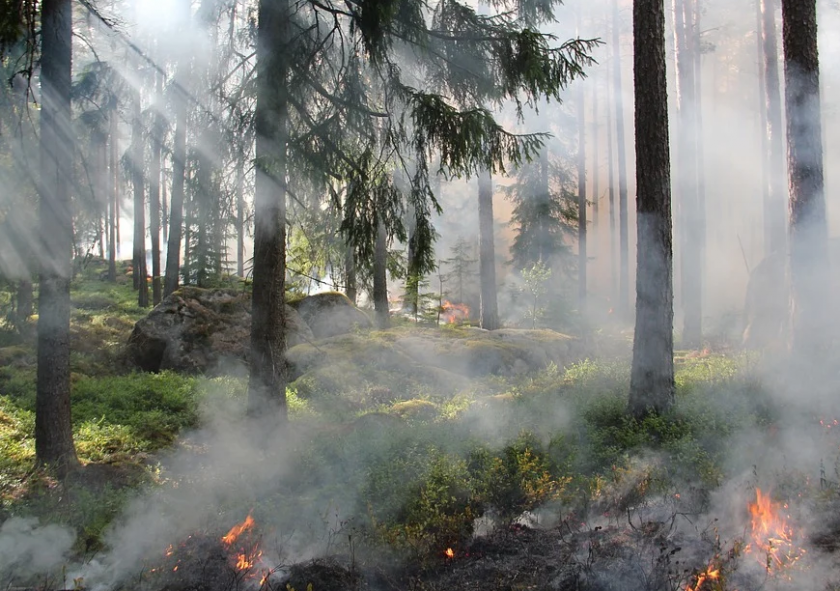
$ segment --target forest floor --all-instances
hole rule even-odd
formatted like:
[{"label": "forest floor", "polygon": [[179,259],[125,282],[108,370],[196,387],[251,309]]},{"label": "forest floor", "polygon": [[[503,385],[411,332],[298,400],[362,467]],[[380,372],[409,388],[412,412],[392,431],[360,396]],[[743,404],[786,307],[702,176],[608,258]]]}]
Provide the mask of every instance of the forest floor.
[{"label": "forest floor", "polygon": [[[678,352],[677,401],[672,413],[639,421],[625,416],[630,342],[617,330],[595,357],[515,375],[483,374],[444,388],[435,372],[368,372],[363,363],[327,380],[301,376],[287,390],[291,427],[283,434],[255,430],[244,415],[247,382],[241,378],[132,373],[121,353],[134,323],[146,313],[137,307],[124,266],[118,284],[106,284],[94,266],[73,282],[73,417],[75,440],[84,469],[62,484],[34,465],[34,348],[32,332],[0,331],[0,585],[60,589],[287,589],[326,591],[342,589],[513,590],[620,589],[840,589],[834,552],[840,546],[837,483],[840,478],[840,414],[831,398],[788,389],[765,358],[727,347]],[[364,347],[365,334],[357,334],[353,346]],[[464,335],[441,328],[440,338]],[[393,330],[402,337],[413,329],[402,326]],[[368,340],[381,346],[381,332]]]}]

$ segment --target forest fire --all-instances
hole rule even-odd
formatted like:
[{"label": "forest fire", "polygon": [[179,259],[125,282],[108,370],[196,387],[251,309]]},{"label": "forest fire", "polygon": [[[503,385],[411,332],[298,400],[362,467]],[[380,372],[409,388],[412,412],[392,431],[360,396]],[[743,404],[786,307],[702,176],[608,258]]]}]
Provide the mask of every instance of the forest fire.
[{"label": "forest fire", "polygon": [[782,570],[790,567],[800,559],[806,552],[795,544],[793,528],[788,524],[787,517],[781,514],[781,509],[787,509],[787,505],[773,502],[769,495],[756,488],[756,502],[750,502],[748,507],[751,516],[752,538],[746,549],[747,552],[756,555],[768,571],[775,570]]},{"label": "forest fire", "polygon": [[717,581],[720,577],[720,569],[714,565],[709,565],[703,572],[697,575],[696,582],[692,585],[688,585],[685,587],[685,591],[701,591],[705,582],[710,581]]},{"label": "forest fire", "polygon": [[[263,553],[259,545],[259,541],[251,541],[250,539],[245,543],[240,545],[235,555],[231,557],[231,563],[237,572],[246,572],[252,570],[262,557]],[[255,522],[250,512],[244,521],[232,527],[225,536],[221,538],[222,543],[228,548],[232,546],[247,532],[253,530]]]},{"label": "forest fire", "polygon": [[453,549],[451,548],[447,548],[444,553],[447,559],[452,559],[455,557],[455,553]]},{"label": "forest fire", "polygon": [[458,322],[462,322],[468,319],[470,314],[470,309],[468,305],[461,303],[457,305],[445,299],[441,305],[441,318],[448,324],[454,324]]},{"label": "forest fire", "polygon": [[250,513],[243,522],[232,527],[225,536],[220,539],[226,546],[230,546],[246,531],[250,529],[254,526],[254,521]]}]

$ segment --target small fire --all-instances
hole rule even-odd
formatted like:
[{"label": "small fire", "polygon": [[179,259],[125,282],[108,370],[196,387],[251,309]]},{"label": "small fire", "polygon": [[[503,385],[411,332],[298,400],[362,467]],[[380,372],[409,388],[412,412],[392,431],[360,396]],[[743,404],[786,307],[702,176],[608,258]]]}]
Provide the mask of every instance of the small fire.
[{"label": "small fire", "polygon": [[768,571],[775,569],[779,570],[791,566],[805,554],[805,550],[797,547],[795,543],[793,530],[787,521],[787,516],[781,515],[781,508],[788,509],[787,505],[781,505],[772,501],[769,495],[763,493],[760,489],[756,489],[756,501],[748,504],[752,522],[752,542],[746,547],[747,551],[758,555]]},{"label": "small fire", "polygon": [[228,546],[232,545],[239,537],[244,532],[253,527],[254,521],[250,513],[243,522],[231,528],[227,534],[221,538],[221,541]]},{"label": "small fire", "polygon": [[452,559],[455,557],[455,553],[453,549],[451,548],[447,548],[444,553],[445,555],[448,559]]},{"label": "small fire", "polygon": [[456,322],[463,321],[469,318],[470,312],[469,306],[465,304],[454,304],[446,300],[445,299],[441,305],[441,317],[449,324],[455,324]]},{"label": "small fire", "polygon": [[703,585],[707,581],[717,581],[720,577],[720,569],[713,565],[709,565],[703,572],[698,575],[695,584],[686,586],[685,591],[700,591]]}]

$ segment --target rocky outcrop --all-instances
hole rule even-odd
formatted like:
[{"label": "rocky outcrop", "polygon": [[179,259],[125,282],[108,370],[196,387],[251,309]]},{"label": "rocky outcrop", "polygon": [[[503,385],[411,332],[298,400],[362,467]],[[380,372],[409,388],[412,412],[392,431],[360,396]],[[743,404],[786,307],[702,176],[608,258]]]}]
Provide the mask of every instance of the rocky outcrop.
[{"label": "rocky outcrop", "polygon": [[[133,364],[144,371],[176,370],[181,372],[202,373],[229,372],[238,365],[247,363],[250,346],[251,312],[251,299],[249,294],[234,290],[217,290],[183,287],[167,297],[143,319],[136,323],[128,343],[128,357]],[[295,310],[287,305],[287,342],[290,347],[314,339],[312,332]]]},{"label": "rocky outcrop", "polygon": [[349,333],[356,330],[372,328],[372,322],[366,313],[354,306],[352,302],[344,294],[336,292],[325,292],[307,296],[289,303],[300,315],[310,328],[316,339],[322,339]]}]

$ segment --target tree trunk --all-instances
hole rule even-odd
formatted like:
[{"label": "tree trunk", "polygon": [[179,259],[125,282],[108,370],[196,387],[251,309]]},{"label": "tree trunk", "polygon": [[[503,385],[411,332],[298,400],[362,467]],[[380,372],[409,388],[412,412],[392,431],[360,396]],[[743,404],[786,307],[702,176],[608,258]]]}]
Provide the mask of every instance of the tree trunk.
[{"label": "tree trunk", "polygon": [[[155,111],[151,142],[152,149],[149,174],[150,178],[149,197],[149,207],[152,261],[152,292],[153,306],[160,303],[162,290],[160,272],[160,231],[161,217],[160,212],[161,190],[161,161],[163,128],[164,124],[162,115]],[[161,100],[163,88],[163,75],[156,74],[156,100]]]},{"label": "tree trunk", "polygon": [[579,249],[578,258],[578,301],[580,310],[583,311],[585,307],[587,294],[587,210],[586,187],[586,158],[585,139],[586,135],[584,93],[581,85],[578,95],[578,134],[579,138],[578,153],[578,245]]},{"label": "tree trunk", "polygon": [[597,85],[593,81],[592,102],[592,166],[591,170],[592,180],[592,201],[593,205],[592,216],[592,229],[595,237],[593,241],[596,246],[596,256],[600,253],[600,248],[597,247],[599,241],[598,230],[600,211],[600,181],[599,176],[600,168],[599,133],[598,90]]},{"label": "tree trunk", "polygon": [[705,289],[706,264],[707,226],[706,197],[705,166],[705,150],[704,129],[702,109],[702,63],[701,54],[702,50],[701,37],[701,13],[700,0],[692,0],[693,6],[692,54],[694,64],[694,95],[693,102],[695,118],[694,125],[694,135],[696,156],[697,196],[699,239],[698,247],[701,288]]},{"label": "tree trunk", "polygon": [[241,278],[245,278],[245,189],[245,158],[244,154],[240,154],[237,160],[236,185],[236,222],[237,244],[237,276]]},{"label": "tree trunk", "polygon": [[41,7],[42,29],[41,77],[42,103],[40,126],[40,151],[41,157],[39,233],[43,247],[40,271],[35,432],[36,459],[39,464],[55,467],[61,478],[78,465],[72,435],[70,397],[70,280],[72,264],[72,223],[70,185],[73,153],[71,101],[72,7],[70,0],[43,0]]},{"label": "tree trunk", "polygon": [[[163,153],[161,160],[161,166],[162,170],[160,186],[161,188],[161,227],[164,242],[168,242],[169,224],[169,218],[167,202],[167,186],[166,163],[166,157]],[[164,138],[162,135],[161,140],[162,146],[164,142]]]},{"label": "tree trunk", "polygon": [[23,323],[31,317],[33,312],[33,283],[28,279],[23,279],[18,282],[16,298],[15,314],[19,324]]},{"label": "tree trunk", "polygon": [[791,349],[799,360],[815,360],[824,353],[829,335],[827,296],[825,279],[828,275],[826,206],[824,192],[823,158],[816,9],[816,0],[782,0],[784,60],[790,200],[790,229],[791,325]]},{"label": "tree trunk", "polygon": [[290,0],[260,0],[258,10],[257,49],[257,102],[255,118],[256,144],[255,221],[250,375],[248,397],[248,411],[251,417],[263,417],[269,423],[277,422],[283,427],[287,422],[286,388],[288,380],[288,370],[285,357],[286,335],[285,285],[286,263],[286,215],[288,127],[289,112],[286,98],[289,69],[287,45],[291,39],[289,23],[292,9]]},{"label": "tree trunk", "polygon": [[637,243],[636,318],[628,411],[635,417],[641,417],[650,412],[660,413],[669,409],[674,402],[675,388],[673,358],[673,307],[670,173],[665,43],[665,17],[664,0],[634,0],[634,68],[637,205]]},{"label": "tree trunk", "polygon": [[345,244],[345,289],[346,295],[355,306],[357,299],[357,284],[356,265],[354,247],[350,244]]},{"label": "tree trunk", "polygon": [[776,4],[775,0],[761,0],[763,53],[766,111],[766,131],[769,148],[768,159],[768,170],[765,209],[765,227],[767,247],[767,253],[782,251],[786,248],[786,225],[785,162],[782,121],[782,104],[781,100],[775,10]]},{"label": "tree trunk", "polygon": [[701,214],[698,202],[697,187],[697,163],[695,133],[696,114],[692,100],[695,95],[694,82],[694,61],[691,48],[694,44],[688,32],[693,17],[688,0],[673,0],[675,47],[677,102],[678,114],[676,140],[677,185],[679,212],[677,217],[680,241],[682,302],[683,316],[682,346],[687,349],[699,348],[702,342],[702,275],[700,249],[701,245]]},{"label": "tree trunk", "polygon": [[118,154],[118,137],[117,104],[113,103],[109,115],[110,154],[109,195],[108,203],[109,215],[109,256],[108,279],[111,283],[116,281],[116,268],[117,246],[117,223],[119,192],[119,176],[118,169],[119,165]]},{"label": "tree trunk", "polygon": [[620,53],[620,20],[618,6],[618,0],[613,1],[613,48],[616,130],[619,197],[619,249],[620,253],[619,290],[617,300],[618,312],[621,318],[627,319],[629,312],[629,248],[628,219],[628,198],[625,132]]},{"label": "tree trunk", "polygon": [[480,327],[487,330],[495,330],[499,328],[496,279],[494,236],[493,194],[492,174],[488,171],[482,171],[478,176],[479,247],[480,293]]},{"label": "tree trunk", "polygon": [[172,187],[170,200],[169,227],[167,246],[167,257],[164,282],[164,298],[178,289],[180,266],[180,258],[183,227],[185,180],[187,120],[187,99],[186,92],[182,85],[185,81],[188,70],[187,64],[183,62],[178,67],[179,71],[176,77],[176,81],[179,86],[174,94],[175,124],[172,159],[173,171]]},{"label": "tree trunk", "polygon": [[410,211],[411,218],[409,223],[410,227],[407,252],[407,271],[406,276],[404,306],[414,316],[416,321],[419,305],[419,286],[421,279],[419,269],[419,262],[417,258],[418,249],[416,247],[417,238],[416,233],[416,223],[413,215]]},{"label": "tree trunk", "polygon": [[770,204],[769,183],[770,174],[769,165],[769,152],[766,91],[766,84],[765,79],[766,73],[763,37],[763,15],[762,0],[755,0],[756,22],[756,36],[758,67],[758,102],[761,160],[761,192],[764,220],[764,227],[763,236],[765,257],[770,255],[773,251],[771,243],[770,216],[771,208]]},{"label": "tree trunk", "polygon": [[136,90],[134,98],[134,111],[132,125],[132,150],[130,159],[132,180],[134,196],[134,212],[133,261],[134,259],[133,274],[135,286],[138,291],[138,306],[142,308],[149,307],[149,294],[147,280],[145,238],[145,191],[143,170],[144,166],[143,141],[143,127],[141,117],[141,93]]},{"label": "tree trunk", "polygon": [[615,307],[618,296],[617,255],[616,245],[617,241],[616,230],[615,201],[616,186],[615,179],[614,151],[613,132],[613,110],[609,107],[612,105],[613,93],[610,84],[607,84],[608,88],[607,129],[608,180],[609,227],[610,236],[611,294],[611,299]]},{"label": "tree trunk", "polygon": [[381,330],[390,327],[389,306],[387,288],[387,236],[385,226],[380,221],[377,225],[377,230],[374,254],[373,277],[373,298],[377,325]]}]

